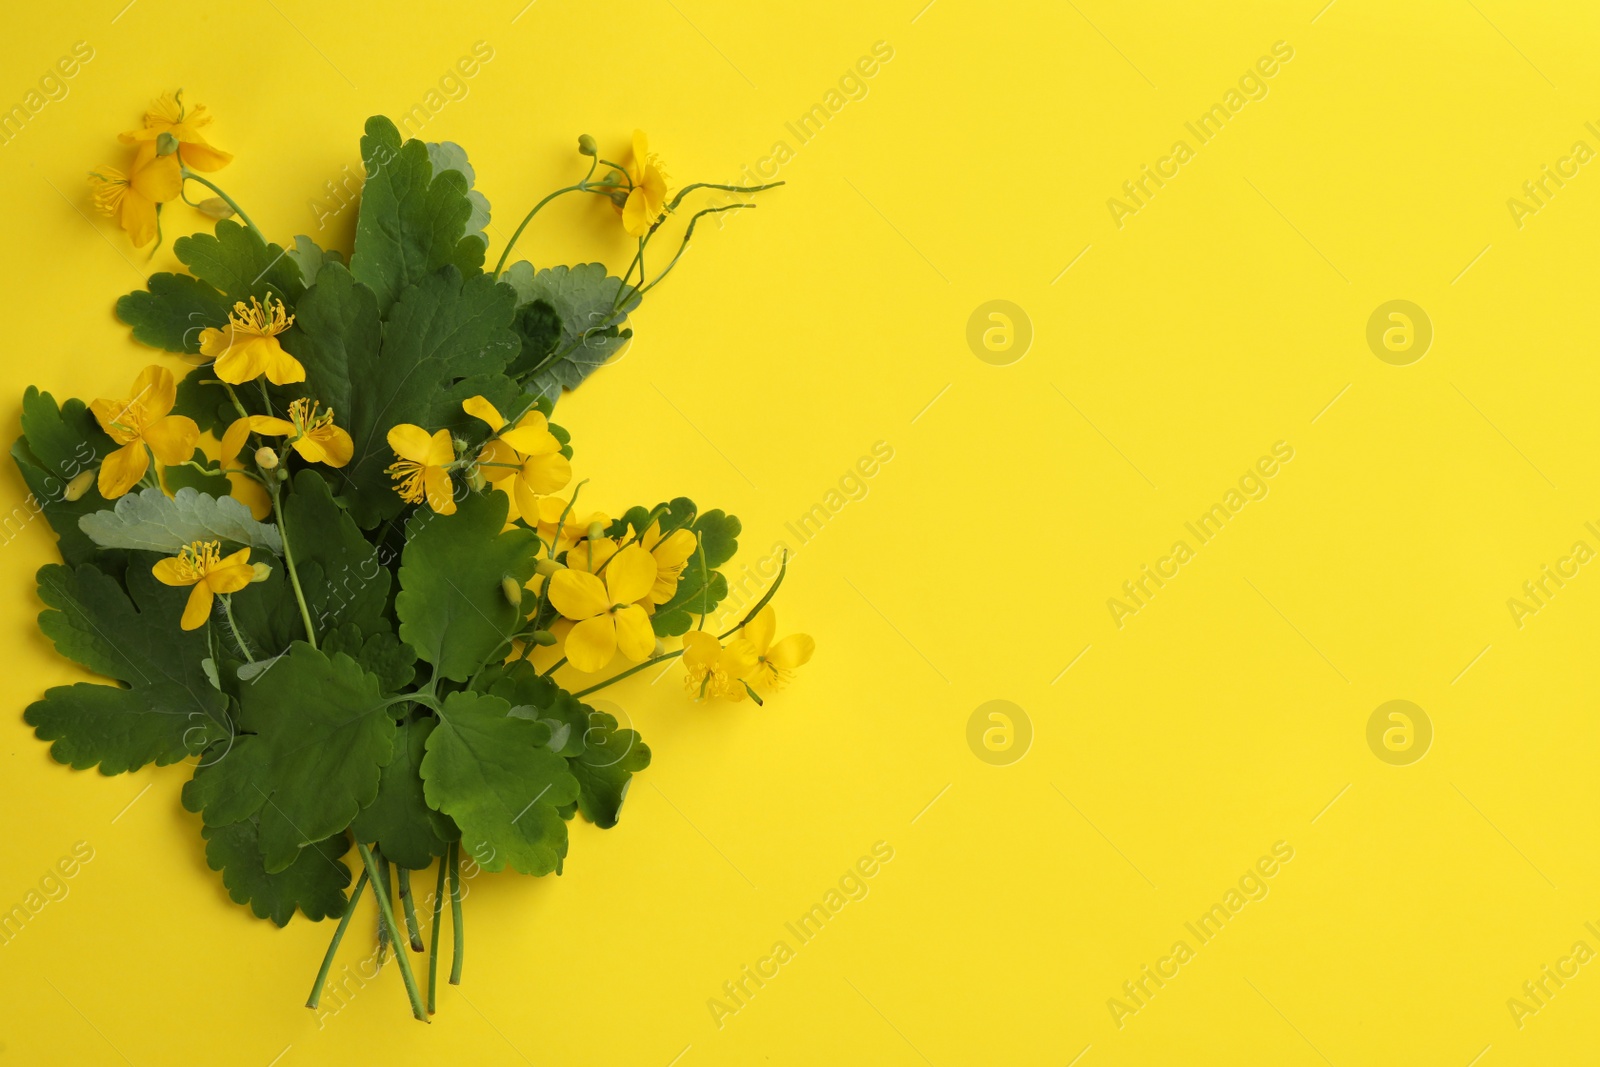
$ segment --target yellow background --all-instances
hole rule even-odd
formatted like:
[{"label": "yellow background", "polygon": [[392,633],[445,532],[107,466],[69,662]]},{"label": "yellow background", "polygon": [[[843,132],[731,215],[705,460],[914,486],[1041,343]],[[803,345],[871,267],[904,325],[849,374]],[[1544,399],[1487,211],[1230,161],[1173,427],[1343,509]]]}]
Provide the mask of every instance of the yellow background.
[{"label": "yellow background", "polygon": [[[679,270],[636,314],[634,346],[559,407],[595,501],[615,509],[685,493],[744,519],[743,560],[759,560],[881,440],[894,455],[794,558],[778,623],[816,636],[817,658],[768,708],[687,704],[674,672],[612,690],[655,752],[613,832],[577,823],[563,878],[482,877],[470,884],[465,985],[445,989],[432,1026],[410,1023],[395,967],[321,1022],[301,1005],[332,927],[297,919],[281,932],[229,902],[179,801],[180,766],[109,779],[53,765],[19,716],[45,687],[80,677],[36,632],[32,572],[55,553],[39,521],[0,549],[6,704],[2,908],[17,903],[78,840],[96,855],[0,955],[0,1061],[22,1064],[440,1062],[623,1064],[1539,1064],[1592,1062],[1600,1024],[1600,964],[1590,963],[1519,1029],[1506,1002],[1600,926],[1594,563],[1518,628],[1506,602],[1600,523],[1593,241],[1600,218],[1600,164],[1591,163],[1519,229],[1506,202],[1600,123],[1600,16],[1590,4],[1484,0],[1002,5],[955,0],[768,5],[702,0],[375,5],[287,0],[205,6],[107,0],[9,11],[0,99],[7,108],[80,39],[96,55],[0,154],[6,225],[0,394],[8,434],[27,383],[72,396],[116,395],[150,357],[110,315],[114,298],[172,264],[170,237],[202,221],[179,206],[151,263],[89,209],[83,177],[158,91],[181,85],[216,113],[211,139],[238,157],[218,178],[270,234],[349,246],[353,211],[319,229],[311,202],[349,165],[368,114],[403,115],[479,40],[495,55],[420,132],[465,145],[496,214],[492,255],[534,198],[582,173],[573,138],[589,131],[613,154],[642,126],[677,181],[730,179],[784,142],[794,151],[759,210],[703,230]],[[1106,605],[1279,440],[1294,460],[1120,630]],[[895,858],[720,1029],[707,1005],[880,840]],[[560,202],[518,246],[539,264],[625,256],[610,209]],[[1389,699],[1413,700],[1433,722],[1432,751],[1409,767],[1384,764],[1366,744],[1367,718]],[[1436,334],[1421,362],[1391,367],[1366,346],[1367,317],[1392,298],[1423,306]],[[1025,308],[1035,339],[1019,363],[992,367],[967,347],[967,318],[992,298]],[[996,698],[1022,707],[1035,736],[1021,761],[993,767],[967,747],[968,717]],[[1210,945],[1184,931],[1280,840],[1295,854]],[[1209,145],[1184,130],[1280,40],[1295,53]],[[788,128],[882,40],[894,56],[803,146]],[[1119,230],[1105,202],[1183,137],[1197,155]],[[1120,1029],[1106,1003],[1182,938],[1197,955]],[[353,964],[372,928],[370,894],[340,958]],[[8,509],[27,492],[8,463],[0,484]]]}]

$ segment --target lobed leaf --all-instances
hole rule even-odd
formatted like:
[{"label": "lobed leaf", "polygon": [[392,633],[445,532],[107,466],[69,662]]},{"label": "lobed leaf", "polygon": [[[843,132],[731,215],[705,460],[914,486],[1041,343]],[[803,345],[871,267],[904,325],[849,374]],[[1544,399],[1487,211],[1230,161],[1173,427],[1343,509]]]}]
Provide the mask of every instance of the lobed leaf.
[{"label": "lobed leaf", "polygon": [[186,486],[169,498],[161,489],[149,488],[120,497],[112,508],[85,514],[79,520],[80,529],[99,547],[153,551],[171,556],[195,541],[218,540],[281,555],[283,547],[277,526],[256,521],[247,506],[233,497],[208,495]]}]

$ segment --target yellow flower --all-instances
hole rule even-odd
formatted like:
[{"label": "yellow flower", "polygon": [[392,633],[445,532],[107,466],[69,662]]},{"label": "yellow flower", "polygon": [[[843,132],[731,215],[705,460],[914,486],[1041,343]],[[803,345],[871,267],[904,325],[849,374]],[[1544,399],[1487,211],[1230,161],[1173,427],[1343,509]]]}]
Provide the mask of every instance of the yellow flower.
[{"label": "yellow flower", "polygon": [[178,587],[193,586],[180,622],[182,629],[193,630],[204,624],[209,615],[214,595],[235,593],[251,584],[255,571],[249,561],[250,549],[244,548],[224,558],[220,558],[220,541],[203,542],[197,541],[182,549],[177,556],[159,560],[152,569],[154,576],[165,585]]},{"label": "yellow flower", "polygon": [[652,523],[640,541],[643,547],[650,551],[657,564],[657,579],[650,595],[652,604],[663,604],[670,600],[676,592],[679,581],[688,561],[696,552],[698,541],[694,533],[688,529],[682,527],[663,537],[659,521]]},{"label": "yellow flower", "polygon": [[687,672],[685,680],[686,689],[698,699],[721,697],[737,702],[745,699],[748,693],[742,680],[756,666],[757,660],[753,647],[747,640],[736,639],[724,648],[715,635],[702,631],[692,631],[684,636],[682,660]]},{"label": "yellow flower", "polygon": [[667,177],[660,165],[658,157],[648,152],[647,136],[637,129],[633,136],[633,159],[628,169],[632,186],[621,209],[623,223],[627,233],[634,237],[644,236],[663,214],[667,196]]},{"label": "yellow flower", "polygon": [[108,500],[120,497],[142,479],[148,469],[151,452],[164,465],[181,464],[191,459],[198,441],[199,429],[193,420],[185,416],[170,414],[176,398],[176,386],[172,373],[154,364],[146,368],[133,383],[133,397],[124,400],[97,399],[89,407],[106,433],[121,447],[105,458],[97,482],[100,494]]},{"label": "yellow flower", "polygon": [[118,139],[125,144],[138,144],[140,158],[154,154],[157,140],[162,133],[169,133],[179,142],[176,154],[184,166],[196,171],[208,172],[220,169],[232,160],[232,155],[210,146],[198,130],[213,121],[203,104],[187,109],[182,101],[182,89],[174,93],[164,94],[152,102],[144,117],[143,128],[121,134]]},{"label": "yellow flower", "polygon": [[94,206],[105,215],[114,217],[136,247],[143,247],[158,236],[158,205],[175,200],[180,194],[182,186],[181,168],[175,156],[164,156],[136,163],[130,176],[115,167],[103,166],[89,175]]},{"label": "yellow flower", "polygon": [[561,444],[549,430],[546,417],[537,410],[529,410],[513,428],[508,429],[506,421],[490,401],[479,394],[463,402],[463,410],[489,425],[496,436],[487,442],[477,458],[482,475],[491,485],[507,493],[515,506],[509,518],[523,517],[532,524],[538,521],[540,496],[562,489],[571,481],[571,464],[561,453]]},{"label": "yellow flower", "polygon": [[309,398],[299,398],[291,401],[289,409],[290,420],[264,416],[249,416],[246,421],[253,432],[271,436],[289,436],[291,446],[305,460],[338,468],[348,464],[353,455],[353,441],[347,432],[333,423],[334,413],[332,409],[318,412],[319,403]]},{"label": "yellow flower", "polygon": [[756,660],[750,679],[755,685],[763,687],[779,687],[787,683],[794,670],[808,662],[814,653],[815,643],[810,636],[803,634],[790,635],[773,644],[775,628],[775,609],[768,604],[743,628],[743,635],[752,647]]},{"label": "yellow flower", "polygon": [[610,524],[610,518],[602,512],[593,511],[586,518],[576,511],[568,512],[569,502],[555,496],[542,496],[538,501],[537,526],[538,533],[546,542],[554,545],[553,556],[585,537],[590,526],[597,523],[604,527]]},{"label": "yellow flower", "polygon": [[571,665],[590,674],[604,668],[619,649],[628,660],[640,661],[648,657],[656,644],[648,615],[636,602],[648,594],[655,580],[656,564],[651,554],[636,544],[617,552],[604,570],[604,579],[569,567],[554,574],[550,581],[550,601],[563,616],[577,623],[567,636],[564,651]]},{"label": "yellow flower", "polygon": [[222,438],[220,451],[222,468],[230,483],[231,495],[247,505],[256,520],[264,520],[270,514],[271,506],[270,498],[264,486],[255,478],[245,472],[246,468],[238,459],[252,429],[252,421],[260,416],[240,417],[229,425]]},{"label": "yellow flower", "polygon": [[396,490],[408,503],[420,504],[425,501],[437,513],[447,515],[455,513],[456,505],[449,469],[456,459],[450,431],[441,429],[430,436],[425,429],[411,424],[398,424],[387,433],[387,442],[399,459],[386,470],[397,483]]},{"label": "yellow flower", "polygon": [[251,381],[264,374],[273,385],[281,385],[305,381],[304,367],[283,349],[277,337],[293,324],[294,319],[281,300],[269,295],[265,305],[253,296],[249,305],[236,301],[226,328],[205,328],[200,335],[200,351],[205,356],[215,358],[214,370],[218,378],[227,383],[237,385]]}]

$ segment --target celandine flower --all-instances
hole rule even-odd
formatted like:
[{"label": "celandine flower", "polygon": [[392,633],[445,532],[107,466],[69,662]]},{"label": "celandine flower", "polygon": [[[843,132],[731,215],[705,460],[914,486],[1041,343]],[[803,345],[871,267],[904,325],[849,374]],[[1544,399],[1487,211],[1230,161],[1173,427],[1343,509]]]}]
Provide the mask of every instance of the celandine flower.
[{"label": "celandine flower", "polygon": [[226,557],[220,557],[221,544],[217,541],[204,542],[196,541],[182,549],[177,556],[159,560],[151,570],[157,580],[168,586],[193,587],[179,624],[183,630],[193,630],[204,624],[209,616],[214,596],[234,593],[248,586],[255,576],[255,570],[249,561],[250,551],[247,547]]},{"label": "celandine flower", "polygon": [[747,691],[742,679],[757,666],[757,655],[748,640],[736,639],[724,647],[715,635],[702,631],[693,631],[684,635],[682,660],[686,670],[685,687],[697,699],[721,697],[737,702],[746,699]]},{"label": "celandine flower", "polygon": [[230,483],[232,496],[248,506],[254,518],[259,521],[267,518],[271,510],[270,497],[261,483],[245,471],[246,467],[239,460],[239,455],[245,445],[252,428],[252,421],[260,416],[247,416],[237,419],[229,425],[221,440],[220,455],[221,466]]},{"label": "celandine flower", "polygon": [[650,601],[654,604],[665,604],[675,595],[678,583],[690,557],[694,555],[699,543],[694,533],[682,527],[663,537],[658,521],[653,523],[640,539],[641,545],[652,554],[657,564],[657,578],[650,595]]},{"label": "celandine flower", "polygon": [[[591,525],[609,526],[611,520],[604,512],[594,511],[585,516],[575,510],[569,511],[569,501],[553,496],[542,496],[538,502],[537,527],[539,535],[554,547],[553,556],[585,537]],[[523,516],[532,524],[533,517]]]},{"label": "celandine flower", "polygon": [[310,398],[297,398],[289,404],[289,421],[268,416],[250,416],[245,420],[250,430],[264,435],[289,437],[291,446],[305,460],[337,468],[347,465],[353,455],[353,442],[348,433],[334,424],[334,413],[331,408],[318,412],[319,404]]},{"label": "celandine flower", "polygon": [[386,470],[398,482],[396,490],[406,502],[419,504],[425,502],[438,514],[449,515],[457,511],[449,469],[455,460],[454,446],[449,432],[442,429],[431,435],[423,428],[410,424],[398,424],[387,433],[387,442],[399,459]]},{"label": "celandine flower", "polygon": [[531,410],[524,414],[515,427],[507,428],[506,420],[489,400],[480,395],[463,402],[463,410],[489,425],[496,436],[485,444],[478,457],[479,469],[489,484],[507,493],[515,506],[508,518],[522,517],[531,524],[539,522],[539,497],[563,489],[572,480],[571,464],[561,452],[561,443],[548,429],[548,421],[541,411]]},{"label": "celandine flower", "polygon": [[281,300],[269,295],[265,305],[254,296],[248,305],[241,301],[236,303],[225,328],[206,328],[200,334],[200,350],[203,355],[215,358],[214,370],[219,379],[233,385],[249,382],[264,374],[273,385],[282,385],[305,381],[304,367],[280,345],[277,337],[293,324],[294,319]]},{"label": "celandine flower", "polygon": [[101,427],[120,447],[103,461],[97,481],[100,494],[108,500],[122,496],[146,475],[151,453],[164,465],[180,464],[192,459],[199,437],[198,425],[189,417],[170,414],[176,398],[176,386],[172,373],[159,366],[153,365],[146,368],[134,381],[132,398],[124,399],[97,399],[89,406]]},{"label": "celandine flower", "polygon": [[190,108],[183,104],[181,89],[176,92],[164,94],[152,102],[144,117],[143,128],[118,135],[122,143],[139,145],[139,159],[155,154],[157,140],[162,133],[169,133],[178,143],[177,155],[183,165],[195,171],[208,172],[220,169],[232,160],[232,155],[210,146],[198,130],[213,121],[204,104]]},{"label": "celandine flower", "polygon": [[633,158],[628,169],[632,186],[621,209],[622,219],[626,232],[634,237],[644,236],[663,214],[667,196],[667,176],[660,165],[658,157],[648,152],[648,140],[643,131],[636,130],[633,135]]},{"label": "celandine flower", "polygon": [[814,653],[815,643],[810,636],[803,634],[791,635],[773,643],[775,628],[775,609],[769,604],[746,624],[742,632],[754,651],[756,662],[748,680],[761,687],[780,687],[788,682],[794,670],[808,662]]},{"label": "celandine flower", "polygon": [[656,642],[648,614],[635,602],[648,595],[656,579],[656,564],[651,554],[638,545],[631,545],[612,556],[601,577],[568,567],[551,576],[549,590],[550,602],[564,617],[576,623],[565,640],[565,656],[577,670],[592,673],[604,668],[619,649],[628,660],[641,661],[649,656]]},{"label": "celandine flower", "polygon": [[103,166],[89,175],[94,205],[101,213],[115,218],[136,247],[142,247],[155,239],[158,233],[158,205],[174,200],[180,195],[182,186],[181,168],[175,156],[160,156],[136,164],[129,175],[111,166]]}]

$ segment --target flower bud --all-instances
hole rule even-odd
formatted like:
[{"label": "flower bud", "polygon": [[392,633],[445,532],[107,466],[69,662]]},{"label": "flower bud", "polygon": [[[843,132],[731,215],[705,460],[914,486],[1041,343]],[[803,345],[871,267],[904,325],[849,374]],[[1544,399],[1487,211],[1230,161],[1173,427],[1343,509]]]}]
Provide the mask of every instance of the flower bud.
[{"label": "flower bud", "polygon": [[156,150],[158,156],[167,156],[177,152],[179,145],[178,139],[169,132],[163,132],[156,138]]},{"label": "flower bud", "polygon": [[599,540],[604,536],[605,525],[599,522],[593,522],[588,525],[587,536],[591,541]]},{"label": "flower bud", "polygon": [[479,466],[473,465],[468,472],[467,477],[468,484],[472,490],[478,491],[483,489],[487,483],[487,481]]},{"label": "flower bud", "polygon": [[210,197],[199,202],[196,206],[198,211],[204,215],[215,220],[221,220],[233,217],[235,213],[234,209],[224,200],[219,197]]},{"label": "flower bud", "polygon": [[554,646],[557,642],[557,638],[553,633],[543,630],[535,630],[528,635],[534,644],[545,647]]},{"label": "flower bud", "polygon": [[270,565],[264,562],[256,562],[252,564],[253,573],[252,583],[258,583],[266,580],[271,573],[272,569]]},{"label": "flower bud", "polygon": [[276,472],[277,479],[280,483],[288,481],[289,475],[287,469],[279,468]]},{"label": "flower bud", "polygon": [[265,471],[275,470],[279,464],[277,453],[271,448],[264,446],[257,449],[254,457],[258,467]]},{"label": "flower bud", "polygon": [[536,562],[535,571],[537,575],[549,576],[565,569],[562,565],[550,559],[541,559]]},{"label": "flower bud", "polygon": [[94,484],[97,473],[95,469],[90,469],[82,472],[73,478],[66,487],[63,494],[65,501],[74,502],[82,498],[87,492],[90,486]]},{"label": "flower bud", "polygon": [[579,136],[578,142],[580,154],[587,156],[593,157],[597,155],[597,145],[593,137],[587,133]]},{"label": "flower bud", "polygon": [[523,597],[523,587],[516,579],[510,576],[504,576],[501,581],[501,591],[508,603],[513,606],[519,606]]}]

